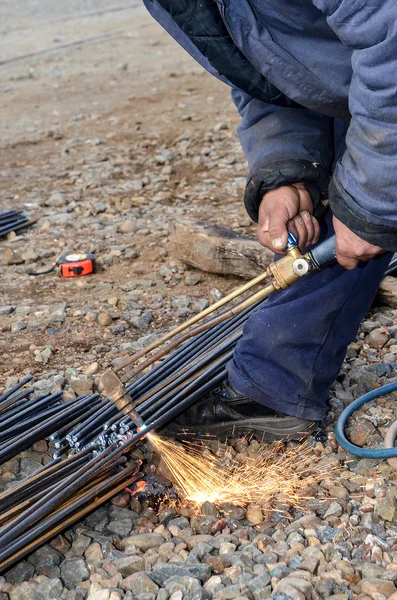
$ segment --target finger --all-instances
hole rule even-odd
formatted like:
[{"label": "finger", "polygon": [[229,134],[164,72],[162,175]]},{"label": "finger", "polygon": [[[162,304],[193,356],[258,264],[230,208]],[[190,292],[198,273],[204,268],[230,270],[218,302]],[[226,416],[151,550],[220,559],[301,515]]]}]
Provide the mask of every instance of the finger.
[{"label": "finger", "polygon": [[312,244],[316,244],[318,241],[321,233],[321,229],[318,220],[314,217],[313,216],[311,217],[312,221],[314,230],[314,234]]},{"label": "finger", "polygon": [[262,216],[262,218],[259,218],[258,221],[257,234],[257,238],[260,244],[266,247],[270,247],[267,245],[270,243],[269,228],[269,217],[267,216]]},{"label": "finger", "polygon": [[314,238],[315,234],[315,230],[311,214],[307,211],[301,211],[301,215],[304,221],[305,226],[307,231],[307,235],[306,246],[312,245],[313,243]]},{"label": "finger", "polygon": [[303,249],[307,245],[308,233],[306,226],[306,222],[304,220],[302,215],[298,214],[293,220],[293,222],[297,232],[296,236],[298,240],[299,249]]},{"label": "finger", "polygon": [[287,224],[290,219],[289,216],[288,211],[282,203],[273,206],[269,215],[269,234],[271,242],[271,247],[277,252],[283,251],[287,245],[288,239],[288,235]]},{"label": "finger", "polygon": [[313,211],[313,205],[311,197],[309,193],[306,189],[304,183],[299,183],[301,184],[295,183],[297,184],[293,184],[293,186],[297,191],[299,195],[299,199],[300,207],[301,211],[306,210],[310,213],[314,212]]}]

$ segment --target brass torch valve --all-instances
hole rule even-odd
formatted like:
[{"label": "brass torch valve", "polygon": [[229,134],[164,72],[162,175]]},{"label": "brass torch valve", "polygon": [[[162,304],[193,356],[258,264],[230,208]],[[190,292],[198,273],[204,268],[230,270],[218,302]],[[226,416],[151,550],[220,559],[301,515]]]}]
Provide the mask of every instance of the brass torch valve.
[{"label": "brass torch valve", "polygon": [[289,232],[287,245],[285,249],[285,256],[269,265],[267,270],[268,274],[272,279],[272,283],[276,289],[285,289],[311,271],[315,270],[319,270],[331,264],[336,261],[335,248],[335,236],[333,236],[315,248],[311,250],[306,254],[302,254],[298,246],[298,242],[295,236]]}]

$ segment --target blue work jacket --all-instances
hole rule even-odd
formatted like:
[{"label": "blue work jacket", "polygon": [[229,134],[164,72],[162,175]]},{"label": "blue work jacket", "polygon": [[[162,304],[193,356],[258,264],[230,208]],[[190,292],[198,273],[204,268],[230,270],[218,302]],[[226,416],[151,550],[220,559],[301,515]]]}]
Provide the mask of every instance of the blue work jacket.
[{"label": "blue work jacket", "polygon": [[144,0],[145,5],[156,20],[207,70],[232,87],[232,96],[242,118],[238,133],[249,164],[245,203],[250,215],[255,221],[259,204],[264,192],[279,185],[304,180],[319,212],[328,196],[333,213],[361,237],[388,250],[397,251],[397,0]]}]

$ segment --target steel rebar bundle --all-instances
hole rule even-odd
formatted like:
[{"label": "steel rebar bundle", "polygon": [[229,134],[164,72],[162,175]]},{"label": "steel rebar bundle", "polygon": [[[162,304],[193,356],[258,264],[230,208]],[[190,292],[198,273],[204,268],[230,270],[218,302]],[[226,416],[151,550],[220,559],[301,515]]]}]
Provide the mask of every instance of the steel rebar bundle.
[{"label": "steel rebar bundle", "polygon": [[20,210],[10,210],[8,211],[0,212],[0,238],[12,232],[20,229],[29,225],[29,220],[27,216]]},{"label": "steel rebar bundle", "polygon": [[[61,392],[36,394],[31,375],[0,396],[0,465],[37,441],[47,437],[55,448],[54,459],[34,474],[0,494],[0,573],[95,508],[140,478],[138,461],[128,459],[129,451],[151,431],[159,428],[220,383],[226,374],[226,366],[241,335],[243,326],[253,310],[258,309],[259,303],[238,314],[220,322],[170,351],[159,363],[151,366],[130,382],[127,389],[130,401],[123,411],[98,393],[63,401]],[[138,428],[133,417],[136,413],[145,423],[144,431]]]}]

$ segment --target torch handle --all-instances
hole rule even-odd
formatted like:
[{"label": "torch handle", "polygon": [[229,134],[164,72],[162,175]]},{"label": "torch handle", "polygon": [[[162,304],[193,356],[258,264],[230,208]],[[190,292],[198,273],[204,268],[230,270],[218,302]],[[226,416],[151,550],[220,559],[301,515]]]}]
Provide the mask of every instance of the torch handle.
[{"label": "torch handle", "polygon": [[336,251],[335,234],[317,246],[313,249],[309,251],[308,255],[313,265],[317,269],[322,269],[336,262]]}]

